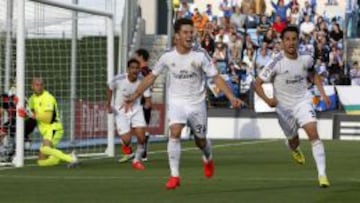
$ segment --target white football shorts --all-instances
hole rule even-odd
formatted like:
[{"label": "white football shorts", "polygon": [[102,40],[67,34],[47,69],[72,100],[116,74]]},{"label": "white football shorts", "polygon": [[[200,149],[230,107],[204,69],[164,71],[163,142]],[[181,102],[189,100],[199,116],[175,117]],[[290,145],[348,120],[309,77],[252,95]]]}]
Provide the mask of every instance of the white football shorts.
[{"label": "white football shorts", "polygon": [[130,132],[131,128],[135,128],[146,127],[146,123],[144,117],[143,110],[139,108],[130,113],[125,113],[122,111],[115,110],[115,118],[116,130],[118,134],[120,136]]},{"label": "white football shorts", "polygon": [[280,125],[287,138],[290,139],[298,135],[298,129],[309,123],[314,122],[316,122],[316,114],[310,100],[306,100],[306,101],[301,102],[298,104],[293,108],[276,107],[276,110]]},{"label": "white football shorts", "polygon": [[185,124],[189,126],[192,130],[195,136],[199,138],[205,138],[207,133],[207,110],[205,101],[200,103],[196,104],[183,104],[169,103],[168,108],[168,112],[169,126],[173,125],[174,124]]}]

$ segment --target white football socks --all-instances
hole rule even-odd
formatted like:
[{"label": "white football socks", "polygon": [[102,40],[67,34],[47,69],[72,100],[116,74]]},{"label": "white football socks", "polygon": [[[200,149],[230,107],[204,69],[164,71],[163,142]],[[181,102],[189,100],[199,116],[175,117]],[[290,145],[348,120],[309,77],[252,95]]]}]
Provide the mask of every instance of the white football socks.
[{"label": "white football socks", "polygon": [[171,174],[171,176],[175,177],[179,177],[179,169],[181,153],[181,146],[180,139],[169,138],[167,147],[169,163]]},{"label": "white football socks", "polygon": [[318,139],[319,140],[316,140],[311,143],[312,145],[312,151],[315,162],[317,167],[319,177],[320,176],[326,176],[326,171],[325,173],[326,167],[326,158],[325,153],[324,146],[322,141]]},{"label": "white football socks", "polygon": [[136,149],[135,156],[133,162],[137,162],[141,161],[142,156],[144,152],[144,145],[142,144],[138,144],[137,147],[137,151]]},{"label": "white football socks", "polygon": [[212,145],[210,139],[206,139],[206,146],[202,149],[203,155],[204,162],[205,160],[206,162],[212,160]]}]

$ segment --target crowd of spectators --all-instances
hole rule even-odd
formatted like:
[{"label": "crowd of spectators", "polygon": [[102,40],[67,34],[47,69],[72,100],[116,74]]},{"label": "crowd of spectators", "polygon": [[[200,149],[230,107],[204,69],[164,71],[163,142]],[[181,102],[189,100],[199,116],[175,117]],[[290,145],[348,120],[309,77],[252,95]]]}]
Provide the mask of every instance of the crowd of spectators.
[{"label": "crowd of spectators", "polygon": [[[317,5],[316,0],[306,0],[301,6],[297,0],[286,1],[282,0],[272,0],[271,5],[267,5],[264,0],[243,0],[239,1],[221,0],[219,5],[214,5],[208,4],[205,10],[201,11],[197,8],[191,10],[189,4],[183,0],[180,6],[176,13],[176,18],[188,18],[193,20],[196,31],[196,35],[195,46],[201,46],[206,50],[216,63],[219,71],[228,82],[235,94],[247,100],[251,100],[252,94],[251,84],[260,70],[278,53],[282,50],[280,35],[283,29],[288,25],[295,25],[299,27],[300,33],[299,52],[307,52],[313,56],[315,63],[314,68],[322,77],[324,85],[341,85],[349,83],[345,73],[344,50],[343,18],[336,16],[329,17],[318,13],[316,9]],[[220,11],[220,15],[215,15],[213,11],[213,6],[217,6]],[[210,97],[213,105],[217,105],[220,99]],[[272,14],[267,14],[266,10],[268,6],[272,7]]]}]

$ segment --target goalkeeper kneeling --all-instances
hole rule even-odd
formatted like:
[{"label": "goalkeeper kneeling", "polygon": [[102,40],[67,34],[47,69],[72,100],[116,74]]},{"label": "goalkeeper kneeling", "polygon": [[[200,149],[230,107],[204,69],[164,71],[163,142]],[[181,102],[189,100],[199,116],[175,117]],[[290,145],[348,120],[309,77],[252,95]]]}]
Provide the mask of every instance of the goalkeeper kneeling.
[{"label": "goalkeeper kneeling", "polygon": [[42,78],[34,77],[31,86],[33,93],[29,100],[29,106],[32,112],[28,112],[23,108],[19,108],[18,111],[19,116],[24,117],[31,117],[37,121],[37,126],[42,137],[42,143],[39,150],[39,154],[37,162],[39,166],[51,166],[58,165],[60,161],[64,161],[68,163],[68,167],[74,167],[78,165],[78,159],[75,153],[67,154],[56,148],[62,137],[64,132],[60,117],[56,100],[49,92],[44,89],[44,84]]}]

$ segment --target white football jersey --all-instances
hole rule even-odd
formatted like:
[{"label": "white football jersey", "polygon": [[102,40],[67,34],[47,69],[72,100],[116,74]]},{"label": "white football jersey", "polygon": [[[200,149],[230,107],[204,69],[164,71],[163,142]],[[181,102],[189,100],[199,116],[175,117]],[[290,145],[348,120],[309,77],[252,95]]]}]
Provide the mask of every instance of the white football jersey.
[{"label": "white football jersey", "polygon": [[207,77],[213,77],[218,74],[215,64],[205,50],[201,48],[193,48],[189,53],[185,54],[179,54],[175,48],[171,50],[164,53],[156,64],[152,71],[155,76],[160,74],[164,69],[168,69],[167,84],[167,91],[169,102],[174,102],[184,104],[197,104],[201,102],[205,101],[206,91],[206,81]]},{"label": "white football jersey", "polygon": [[300,102],[310,99],[311,95],[307,88],[307,82],[308,70],[312,67],[313,63],[313,59],[311,55],[305,54],[298,54],[298,58],[293,60],[293,59],[286,58],[283,52],[280,52],[262,69],[259,75],[260,79],[266,82],[273,82],[274,86],[274,95],[278,101],[278,105],[289,108],[293,107]]},{"label": "white football jersey", "polygon": [[[141,82],[143,78],[143,77],[139,75],[137,80],[134,82],[130,82],[128,79],[128,74],[126,73],[124,74],[119,74],[113,78],[109,83],[108,81],[108,88],[112,90],[114,95],[115,95],[115,99],[113,101],[112,106],[117,109],[119,109],[124,103],[125,99],[135,92],[135,91]],[[133,109],[140,109],[138,108],[142,106],[140,102],[141,98],[139,98],[134,102],[133,107]],[[143,93],[144,97],[150,97],[151,93],[149,89],[148,89]]]}]

